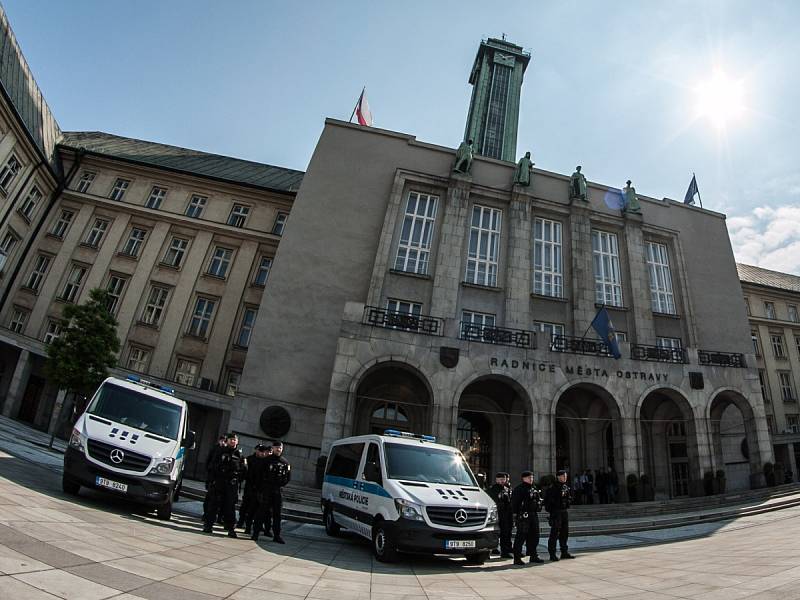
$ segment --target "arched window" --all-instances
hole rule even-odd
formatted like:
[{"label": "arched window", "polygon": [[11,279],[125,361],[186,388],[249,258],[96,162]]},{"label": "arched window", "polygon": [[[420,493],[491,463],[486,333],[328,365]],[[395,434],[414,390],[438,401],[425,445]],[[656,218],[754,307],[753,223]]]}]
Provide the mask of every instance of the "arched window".
[{"label": "arched window", "polygon": [[481,414],[465,411],[459,414],[457,430],[457,447],[464,455],[473,471],[479,473],[489,474],[491,457],[491,428],[487,419]]},{"label": "arched window", "polygon": [[373,433],[381,434],[387,429],[403,429],[407,428],[408,422],[408,416],[405,409],[396,403],[390,402],[383,402],[376,405],[372,412],[370,420],[370,431]]}]

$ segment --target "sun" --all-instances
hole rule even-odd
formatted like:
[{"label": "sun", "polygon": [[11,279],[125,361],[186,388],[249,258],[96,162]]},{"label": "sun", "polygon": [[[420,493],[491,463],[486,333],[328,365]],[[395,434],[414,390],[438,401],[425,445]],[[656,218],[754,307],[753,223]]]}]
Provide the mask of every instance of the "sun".
[{"label": "sun", "polygon": [[745,110],[744,99],[744,86],[742,81],[730,78],[726,73],[717,69],[710,78],[696,87],[698,116],[707,118],[718,128],[723,128],[733,121],[740,119],[743,115]]}]

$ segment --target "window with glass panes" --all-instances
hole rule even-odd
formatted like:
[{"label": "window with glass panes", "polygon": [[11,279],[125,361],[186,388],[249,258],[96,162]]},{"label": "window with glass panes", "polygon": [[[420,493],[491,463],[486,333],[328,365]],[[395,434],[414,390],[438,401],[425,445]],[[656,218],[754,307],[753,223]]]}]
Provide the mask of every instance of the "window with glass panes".
[{"label": "window with glass panes", "polygon": [[111,275],[106,288],[108,301],[107,307],[109,312],[113,315],[115,315],[128,278],[118,275]]},{"label": "window with glass panes", "polygon": [[627,342],[628,340],[627,333],[622,331],[615,331],[615,336],[618,342]]},{"label": "window with glass panes", "polygon": [[226,277],[232,258],[233,250],[221,247],[216,247],[212,256],[207,273],[213,276],[222,278]]},{"label": "window with glass panes", "polygon": [[542,343],[542,347],[550,347],[555,336],[564,336],[564,324],[562,324],[534,321],[534,330],[540,335],[540,339]]},{"label": "window with glass panes", "polygon": [[141,321],[146,324],[156,326],[160,323],[160,319],[165,309],[169,293],[169,289],[157,286],[153,286],[149,293],[147,301],[142,312]]},{"label": "window with glass panes", "polygon": [[11,184],[21,169],[21,165],[18,159],[12,154],[0,171],[0,188],[6,192],[9,190]]},{"label": "window with glass panes", "polygon": [[394,313],[410,314],[418,316],[421,314],[421,309],[422,305],[418,303],[395,299],[387,299],[387,311]]},{"label": "window with glass panes", "polygon": [[61,335],[62,327],[60,321],[54,320],[49,320],[47,326],[44,336],[43,340],[45,344],[50,344]]},{"label": "window with glass panes", "polygon": [[794,428],[800,427],[800,414],[794,413],[787,413],[786,416],[787,426]]},{"label": "window with glass panes", "polygon": [[18,242],[18,239],[16,235],[10,231],[7,231],[3,237],[0,243],[0,251],[7,256],[9,256]]},{"label": "window with glass panes", "polygon": [[788,313],[789,320],[793,322],[800,322],[800,319],[798,315],[798,310],[796,305],[787,305]]},{"label": "window with glass panes", "polygon": [[192,195],[186,210],[186,216],[196,218],[200,218],[200,217],[207,202],[207,197],[198,195]]},{"label": "window with glass panes", "polygon": [[27,221],[31,220],[38,204],[42,197],[42,193],[36,185],[29,192],[24,201],[19,211]]},{"label": "window with glass panes", "polygon": [[34,291],[38,291],[51,261],[51,257],[39,254],[36,258],[31,272],[26,282],[26,287]]},{"label": "window with glass panes", "polygon": [[116,179],[109,196],[110,200],[120,201],[122,200],[130,184],[130,180],[119,178]]},{"label": "window with glass panes", "polygon": [[657,337],[656,341],[656,345],[661,348],[682,349],[682,343],[680,338],[668,337]]},{"label": "window with glass panes", "polygon": [[462,339],[475,340],[483,340],[484,336],[483,328],[491,328],[495,326],[496,315],[492,314],[464,310],[462,313]]},{"label": "window with glass panes", "polygon": [[751,338],[755,356],[761,356],[761,352],[758,332],[754,330],[751,330]]},{"label": "window with glass panes", "polygon": [[666,245],[653,242],[646,243],[648,269],[650,277],[651,304],[653,312],[669,314],[675,314],[675,306],[668,254]]},{"label": "window with glass panes", "polygon": [[179,358],[176,362],[175,382],[190,387],[194,386],[199,370],[199,363],[186,359]]},{"label": "window with glass panes", "polygon": [[790,372],[786,371],[780,371],[778,372],[781,391],[781,395],[784,402],[796,402],[797,398],[795,392],[793,383]]},{"label": "window with glass panes", "polygon": [[147,208],[154,209],[159,209],[166,195],[167,191],[165,188],[157,186],[153,186],[150,193],[145,205]]},{"label": "window with glass panes", "polygon": [[598,230],[592,230],[592,239],[595,287],[595,303],[613,306],[623,306],[623,302],[619,258],[618,238],[616,234]]},{"label": "window with glass panes", "polygon": [[102,219],[95,219],[92,227],[89,232],[85,241],[85,244],[94,248],[99,247],[104,235],[107,230],[109,225],[109,221]]},{"label": "window with glass panes", "polygon": [[786,356],[783,334],[770,334],[771,343],[774,357],[780,359],[784,359],[788,356]]},{"label": "window with glass panes", "polygon": [[96,174],[92,172],[84,171],[81,176],[76,187],[76,190],[81,193],[88,193],[91,185],[95,178]]},{"label": "window with glass panes", "polygon": [[174,237],[171,241],[163,261],[164,264],[177,268],[181,266],[186,251],[188,247],[188,240],[181,238]]},{"label": "window with glass panes", "polygon": [[395,270],[422,274],[428,274],[429,259],[437,209],[438,197],[416,192],[410,192],[407,200],[394,267]]},{"label": "window with glass panes", "polygon": [[189,325],[188,334],[197,337],[205,338],[209,330],[214,311],[216,305],[216,301],[202,297],[198,297],[195,306]]},{"label": "window with glass panes", "polygon": [[770,319],[776,319],[776,314],[775,307],[774,303],[770,302],[764,302],[765,310],[766,317]]},{"label": "window with glass panes", "polygon": [[238,388],[240,384],[241,376],[241,372],[237,371],[229,371],[227,380],[226,385],[226,389],[225,394],[229,396],[235,396],[238,391]]},{"label": "window with glass panes", "polygon": [[14,306],[9,324],[9,329],[17,333],[23,333],[24,329],[29,313],[28,311]]},{"label": "window with glass panes", "polygon": [[540,218],[536,218],[534,223],[533,272],[533,293],[546,296],[563,297],[562,227],[562,223]]},{"label": "window with glass panes", "polygon": [[259,286],[264,286],[267,281],[272,264],[272,258],[264,256],[260,256],[259,264],[253,283]]},{"label": "window with glass panes", "polygon": [[70,210],[62,210],[58,219],[54,224],[50,234],[56,237],[62,239],[64,238],[74,217],[74,212]]},{"label": "window with glass panes", "polygon": [[800,357],[800,336],[796,335],[795,334],[794,339],[795,343],[798,354]]},{"label": "window with glass panes", "polygon": [[140,251],[144,242],[147,233],[144,229],[133,227],[130,231],[129,236],[124,245],[121,251],[122,254],[132,257],[138,257]]},{"label": "window with glass panes", "polygon": [[257,310],[253,308],[246,308],[243,313],[236,345],[243,348],[248,348],[257,314]]},{"label": "window with glass panes", "polygon": [[758,369],[759,379],[761,389],[763,398],[765,402],[769,402],[771,398],[769,384],[768,379],[766,373],[764,369]]},{"label": "window with glass panes", "polygon": [[239,228],[244,227],[247,218],[249,214],[250,208],[249,206],[238,204],[234,204],[228,219],[227,224]]},{"label": "window with glass panes", "polygon": [[128,369],[139,372],[146,372],[149,365],[150,355],[150,351],[144,348],[136,346],[131,346],[129,352],[127,366]]},{"label": "window with glass panes", "polygon": [[273,227],[272,232],[275,235],[281,236],[283,234],[288,217],[288,213],[279,212],[276,217]]},{"label": "window with glass panes", "polygon": [[497,286],[498,259],[501,222],[501,211],[493,208],[477,205],[473,207],[466,270],[465,281],[473,284],[493,287]]},{"label": "window with glass panes", "polygon": [[75,302],[79,293],[82,284],[87,271],[85,267],[78,265],[73,265],[70,271],[60,298],[65,301],[70,302]]}]

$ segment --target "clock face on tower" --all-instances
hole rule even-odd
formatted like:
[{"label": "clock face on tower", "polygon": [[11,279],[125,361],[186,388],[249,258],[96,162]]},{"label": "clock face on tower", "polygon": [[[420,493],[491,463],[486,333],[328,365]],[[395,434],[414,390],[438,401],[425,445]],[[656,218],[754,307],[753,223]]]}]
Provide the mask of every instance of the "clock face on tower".
[{"label": "clock face on tower", "polygon": [[494,57],[494,62],[498,64],[510,67],[513,67],[515,63],[515,58],[511,55],[504,54],[500,52],[495,52]]}]

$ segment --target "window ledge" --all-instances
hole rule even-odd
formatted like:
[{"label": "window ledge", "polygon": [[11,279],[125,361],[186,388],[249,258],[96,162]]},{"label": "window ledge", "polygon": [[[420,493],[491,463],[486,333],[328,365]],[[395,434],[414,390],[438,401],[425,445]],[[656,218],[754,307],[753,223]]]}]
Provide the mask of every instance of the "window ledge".
[{"label": "window ledge", "polygon": [[31,218],[24,213],[21,209],[19,209],[16,211],[19,215],[26,223],[26,224],[30,225],[31,221]]},{"label": "window ledge", "polygon": [[250,285],[250,287],[255,288],[262,290],[266,288],[265,284],[261,284],[253,282]]},{"label": "window ledge", "polygon": [[35,296],[38,296],[39,292],[38,290],[31,288],[27,286],[24,285],[20,287],[21,292],[22,291],[31,294]]},{"label": "window ledge", "polygon": [[117,253],[118,257],[134,261],[138,261],[138,255],[132,254],[125,252],[121,251]]},{"label": "window ledge", "polygon": [[424,274],[408,271],[399,270],[391,269],[388,271],[392,274],[409,277],[426,280],[431,280],[432,278],[429,274]]},{"label": "window ledge", "polygon": [[630,307],[621,306],[609,305],[605,304],[595,303],[595,308],[600,308],[604,307],[609,310],[621,311],[626,312],[630,311]]},{"label": "window ledge", "polygon": [[652,311],[653,316],[656,317],[661,317],[673,319],[678,319],[676,320],[682,319],[680,315],[676,313],[665,313],[654,311]]},{"label": "window ledge", "polygon": [[47,232],[45,235],[46,237],[60,241],[63,241],[64,237],[63,236],[59,236],[51,232]]},{"label": "window ledge", "polygon": [[226,276],[221,276],[206,272],[202,274],[202,277],[221,281],[225,281],[227,279]]},{"label": "window ledge", "polygon": [[177,266],[170,263],[164,262],[163,261],[158,263],[159,267],[172,270],[179,271],[181,267],[179,265]]},{"label": "window ledge", "polygon": [[98,250],[99,248],[99,244],[92,244],[85,242],[80,242],[79,246],[87,248],[94,250]]},{"label": "window ledge", "polygon": [[53,301],[66,304],[74,304],[74,301],[63,297],[64,296],[56,296]]},{"label": "window ledge", "polygon": [[208,342],[208,338],[206,337],[187,332],[183,334],[183,337],[192,339],[206,343]]},{"label": "window ledge", "polygon": [[248,348],[248,346],[243,346],[234,343],[232,346],[233,349],[236,350],[244,352],[247,352]]},{"label": "window ledge", "polygon": [[566,303],[570,300],[566,297],[561,297],[551,296],[542,294],[530,293],[531,298],[538,300],[546,300],[564,303]]},{"label": "window ledge", "polygon": [[144,321],[140,320],[137,320],[135,325],[151,329],[157,331],[159,330],[159,326],[158,324],[148,323]]},{"label": "window ledge", "polygon": [[465,281],[462,281],[461,284],[464,288],[465,287],[484,290],[492,292],[502,292],[504,288],[500,287],[492,286],[487,285],[477,284]]}]

